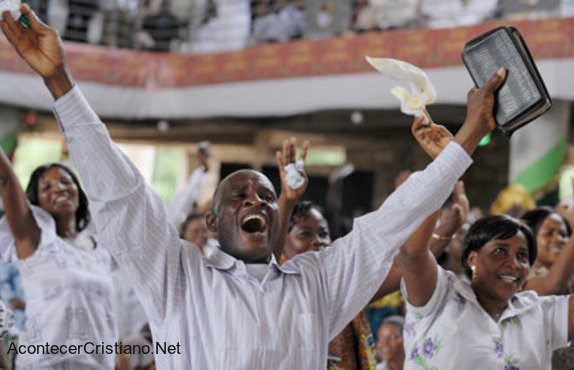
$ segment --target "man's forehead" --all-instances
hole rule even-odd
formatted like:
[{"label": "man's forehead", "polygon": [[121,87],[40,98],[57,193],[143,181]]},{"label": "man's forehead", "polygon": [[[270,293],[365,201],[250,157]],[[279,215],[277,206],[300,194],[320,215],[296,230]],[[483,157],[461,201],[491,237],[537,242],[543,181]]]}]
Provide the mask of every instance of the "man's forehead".
[{"label": "man's forehead", "polygon": [[254,185],[258,184],[270,189],[274,191],[274,188],[271,182],[266,176],[259,172],[252,170],[240,170],[229,175],[224,181],[223,186],[224,186],[223,190],[228,191],[233,188],[239,188],[250,185]]}]

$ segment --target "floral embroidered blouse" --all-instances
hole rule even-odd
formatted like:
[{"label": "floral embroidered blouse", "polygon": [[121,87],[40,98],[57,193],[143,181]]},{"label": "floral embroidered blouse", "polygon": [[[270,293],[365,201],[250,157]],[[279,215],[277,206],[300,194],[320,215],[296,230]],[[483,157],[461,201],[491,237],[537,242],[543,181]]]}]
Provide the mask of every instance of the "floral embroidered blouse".
[{"label": "floral embroidered blouse", "polygon": [[551,369],[552,350],[568,345],[568,296],[552,296],[540,297],[533,291],[518,292],[509,302],[507,307],[496,323],[480,305],[468,282],[464,282],[451,272],[438,267],[438,275],[436,288],[429,302],[424,307],[414,307],[408,303],[408,296],[403,282],[401,288],[406,301],[407,311],[406,322],[404,327],[405,369],[502,369],[506,370],[525,369]]}]

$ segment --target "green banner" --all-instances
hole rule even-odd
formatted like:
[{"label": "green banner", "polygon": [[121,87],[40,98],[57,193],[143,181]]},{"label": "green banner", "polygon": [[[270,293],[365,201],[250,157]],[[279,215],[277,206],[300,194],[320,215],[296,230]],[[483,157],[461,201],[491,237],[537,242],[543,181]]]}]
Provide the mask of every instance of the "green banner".
[{"label": "green banner", "polygon": [[4,137],[0,138],[0,146],[2,149],[7,155],[11,153],[14,149],[16,145],[17,141],[17,130],[13,130],[15,131],[10,132],[6,135]]},{"label": "green banner", "polygon": [[566,161],[568,143],[566,136],[559,141],[557,145],[521,173],[514,179],[513,183],[518,183],[523,185],[531,194],[541,189],[546,185],[551,182],[558,173],[561,166]]}]

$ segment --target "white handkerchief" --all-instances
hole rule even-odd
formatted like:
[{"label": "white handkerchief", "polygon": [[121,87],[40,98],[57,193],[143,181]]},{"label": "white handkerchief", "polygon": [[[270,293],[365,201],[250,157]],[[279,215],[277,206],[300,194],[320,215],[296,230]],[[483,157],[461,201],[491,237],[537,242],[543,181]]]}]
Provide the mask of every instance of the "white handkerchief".
[{"label": "white handkerchief", "polygon": [[5,11],[9,11],[13,19],[18,20],[21,14],[20,11],[20,7],[21,1],[19,0],[0,0],[0,14],[1,14]]},{"label": "white handkerchief", "polygon": [[286,176],[286,181],[288,186],[293,189],[297,189],[301,187],[304,183],[305,179],[299,171],[304,168],[304,161],[300,159],[295,164],[291,163],[285,166]]},{"label": "white handkerchief", "polygon": [[401,111],[406,114],[413,115],[418,117],[422,115],[426,105],[432,104],[436,99],[436,92],[431,82],[425,72],[421,69],[409,63],[400,60],[389,58],[372,58],[367,56],[366,59],[371,65],[381,73],[392,77],[400,81],[406,81],[409,85],[409,91],[400,86],[395,86],[390,92],[401,101]]}]

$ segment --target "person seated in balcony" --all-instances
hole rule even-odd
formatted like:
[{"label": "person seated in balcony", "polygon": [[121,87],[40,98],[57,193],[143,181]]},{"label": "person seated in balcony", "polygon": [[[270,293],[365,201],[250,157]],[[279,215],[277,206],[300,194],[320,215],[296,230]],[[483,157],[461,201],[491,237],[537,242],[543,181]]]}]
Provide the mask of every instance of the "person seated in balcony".
[{"label": "person seated in balcony", "polygon": [[498,0],[421,0],[422,25],[431,28],[447,28],[477,24],[492,19],[497,15],[498,7]]},{"label": "person seated in balcony", "polygon": [[181,23],[178,19],[170,10],[170,0],[164,0],[161,5],[161,9],[158,13],[149,15],[144,18],[142,27],[144,31],[148,33],[153,40],[153,44],[146,50],[155,51],[167,51],[171,50],[172,42],[179,40],[179,30],[181,26]]},{"label": "person seated in balcony", "polygon": [[358,31],[366,31],[375,29],[379,29],[383,30],[387,29],[406,28],[417,26],[418,22],[417,6],[420,0],[358,0],[359,9],[357,10],[356,19],[353,28]]},{"label": "person seated in balcony", "polygon": [[244,49],[247,45],[251,24],[251,13],[249,0],[208,0],[203,14],[201,24],[190,28],[188,40],[181,45],[181,51],[187,53],[203,54],[239,50]]},{"label": "person seated in balcony", "polygon": [[88,30],[90,21],[98,9],[98,3],[91,0],[68,0],[68,14],[64,36],[64,39],[79,42],[88,42]]},{"label": "person seated in balcony", "polygon": [[561,0],[546,0],[542,1],[536,0],[501,0],[499,5],[500,9],[500,15],[503,19],[516,20],[532,20],[544,18],[559,17],[561,12]]},{"label": "person seated in balcony", "polygon": [[251,45],[256,45],[271,42],[285,41],[285,36],[277,14],[273,12],[271,7],[266,0],[260,0],[254,4],[253,13],[253,18],[249,43]]},{"label": "person seated in balcony", "polygon": [[283,37],[280,41],[284,41],[301,38],[305,29],[305,13],[303,0],[277,0],[275,6],[277,16],[282,29],[281,34],[282,32]]}]

